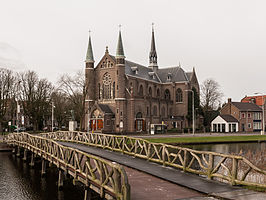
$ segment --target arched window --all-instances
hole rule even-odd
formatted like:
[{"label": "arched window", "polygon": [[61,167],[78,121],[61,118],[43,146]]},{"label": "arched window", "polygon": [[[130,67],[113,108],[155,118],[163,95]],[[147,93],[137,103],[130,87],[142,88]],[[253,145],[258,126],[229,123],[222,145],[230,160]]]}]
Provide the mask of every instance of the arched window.
[{"label": "arched window", "polygon": [[139,95],[142,96],[143,96],[143,86],[141,84],[139,90]]},{"label": "arched window", "polygon": [[112,82],[110,74],[108,72],[104,74],[103,77],[102,82],[103,80],[103,99],[111,99],[111,82]]},{"label": "arched window", "polygon": [[183,102],[183,98],[182,91],[179,87],[176,91],[176,102]]},{"label": "arched window", "polygon": [[101,86],[99,82],[98,87],[98,99],[101,99]]},{"label": "arched window", "polygon": [[153,108],[153,115],[156,116],[157,116],[157,107],[155,105]]},{"label": "arched window", "polygon": [[137,120],[138,119],[142,118],[142,113],[140,112],[138,112],[136,116]]},{"label": "arched window", "polygon": [[157,92],[157,97],[160,98],[160,89],[158,87]]},{"label": "arched window", "polygon": [[166,89],[164,95],[166,100],[170,100],[171,99],[170,92],[168,89]]},{"label": "arched window", "polygon": [[112,87],[113,91],[113,97],[115,100],[115,82],[113,82],[113,89]]},{"label": "arched window", "polygon": [[165,107],[162,107],[161,113],[162,117],[165,117]]},{"label": "arched window", "polygon": [[148,96],[151,97],[152,97],[152,88],[150,86],[149,89]]}]

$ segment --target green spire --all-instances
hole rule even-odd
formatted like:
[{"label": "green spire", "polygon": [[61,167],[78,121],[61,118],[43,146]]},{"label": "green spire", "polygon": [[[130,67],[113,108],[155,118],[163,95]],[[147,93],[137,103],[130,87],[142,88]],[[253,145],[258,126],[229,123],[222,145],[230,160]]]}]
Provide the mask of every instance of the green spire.
[{"label": "green spire", "polygon": [[122,41],[121,30],[121,25],[119,25],[120,30],[119,31],[119,35],[117,47],[116,53],[116,57],[125,58],[123,47]]},{"label": "green spire", "polygon": [[92,48],[91,40],[90,31],[89,32],[89,40],[87,52],[86,58],[85,62],[87,63],[90,62],[94,62],[94,60]]}]

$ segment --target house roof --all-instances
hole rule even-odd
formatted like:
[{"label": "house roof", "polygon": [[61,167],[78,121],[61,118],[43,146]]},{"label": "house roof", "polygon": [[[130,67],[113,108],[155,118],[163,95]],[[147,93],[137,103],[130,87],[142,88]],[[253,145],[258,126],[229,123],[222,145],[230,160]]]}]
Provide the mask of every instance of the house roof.
[{"label": "house roof", "polygon": [[238,122],[238,120],[231,115],[226,114],[224,115],[218,115],[225,120],[227,122]]},{"label": "house roof", "polygon": [[265,100],[266,100],[266,95],[262,95],[264,96],[247,96],[242,99],[241,102],[247,102],[251,103],[250,102],[252,103],[252,101],[255,101],[253,102],[259,106],[262,106],[263,105]]},{"label": "house roof", "polygon": [[232,102],[233,105],[237,107],[240,111],[262,111],[262,109],[257,105],[253,103],[239,102]]}]

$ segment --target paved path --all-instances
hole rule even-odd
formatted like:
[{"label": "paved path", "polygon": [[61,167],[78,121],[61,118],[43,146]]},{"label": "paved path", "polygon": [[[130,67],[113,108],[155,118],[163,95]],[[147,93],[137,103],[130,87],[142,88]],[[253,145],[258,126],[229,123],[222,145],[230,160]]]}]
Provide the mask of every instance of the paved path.
[{"label": "paved path", "polygon": [[[193,174],[185,173],[179,170],[164,166],[151,162],[116,152],[88,146],[72,143],[62,142],[58,142],[64,145],[79,149],[79,150],[105,158],[126,166],[125,168],[129,177],[129,181],[131,185],[132,189],[132,199],[140,199],[144,199],[144,196],[140,198],[141,193],[147,193],[145,190],[149,191],[149,194],[157,194],[152,198],[149,195],[149,199],[195,199],[210,199],[206,197],[202,197],[201,193],[205,194],[219,198],[232,199],[237,199],[242,200],[244,196],[249,198],[248,200],[254,199],[255,200],[266,200],[266,194],[247,190],[239,187],[233,187],[227,184],[214,181],[211,181]],[[173,183],[177,186],[184,186],[181,188],[175,189],[171,188],[174,186],[167,185],[163,186],[166,182]],[[166,194],[175,194],[175,192],[180,195],[175,197],[170,195],[169,198],[166,198]],[[159,184],[163,180],[162,189]],[[145,173],[146,175],[150,174],[150,177],[144,177]],[[141,174],[135,170],[132,169],[136,169],[142,172]],[[136,178],[138,176],[143,177],[142,179]],[[195,193],[195,191],[200,192],[200,193]],[[150,179],[148,183],[146,181]],[[193,190],[188,190],[187,188],[191,189]],[[191,196],[185,196],[190,194]],[[180,194],[183,193],[183,196]]]}]

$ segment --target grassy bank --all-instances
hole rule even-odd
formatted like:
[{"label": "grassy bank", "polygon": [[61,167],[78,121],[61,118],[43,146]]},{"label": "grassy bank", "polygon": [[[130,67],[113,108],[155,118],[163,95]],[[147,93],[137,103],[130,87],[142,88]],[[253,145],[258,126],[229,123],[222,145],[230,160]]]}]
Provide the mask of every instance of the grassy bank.
[{"label": "grassy bank", "polygon": [[156,143],[179,143],[183,144],[206,143],[215,143],[242,142],[262,141],[266,141],[266,135],[249,135],[245,136],[224,136],[200,137],[175,137],[155,138],[146,138],[148,141]]}]

